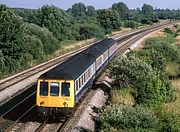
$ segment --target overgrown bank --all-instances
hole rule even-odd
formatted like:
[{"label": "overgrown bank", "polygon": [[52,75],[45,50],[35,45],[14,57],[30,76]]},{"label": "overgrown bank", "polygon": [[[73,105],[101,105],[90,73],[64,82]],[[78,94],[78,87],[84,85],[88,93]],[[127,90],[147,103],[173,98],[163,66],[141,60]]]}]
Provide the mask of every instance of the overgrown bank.
[{"label": "overgrown bank", "polygon": [[144,48],[140,50],[129,53],[124,57],[116,59],[110,66],[111,74],[114,79],[114,84],[112,92],[111,100],[110,104],[100,111],[97,121],[99,127],[98,130],[101,131],[167,131],[180,131],[180,112],[177,112],[178,107],[173,110],[169,110],[171,104],[177,104],[180,97],[177,88],[174,88],[175,85],[172,86],[170,79],[177,78],[180,74],[180,46],[175,43],[176,39],[175,38],[178,34],[179,26],[178,28],[176,24],[174,31],[168,28],[164,29],[165,37],[151,38],[145,41]]}]

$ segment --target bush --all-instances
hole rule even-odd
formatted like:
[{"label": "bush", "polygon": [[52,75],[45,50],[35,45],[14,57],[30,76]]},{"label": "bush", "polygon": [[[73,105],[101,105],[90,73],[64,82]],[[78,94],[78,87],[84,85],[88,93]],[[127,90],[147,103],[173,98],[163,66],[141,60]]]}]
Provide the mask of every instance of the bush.
[{"label": "bush", "polygon": [[137,22],[133,21],[125,21],[124,23],[124,27],[129,27],[134,29],[138,27],[139,25]]},{"label": "bush", "polygon": [[115,129],[119,131],[122,130],[136,130],[140,129],[145,130],[158,130],[158,124],[159,120],[156,117],[153,112],[137,107],[126,106],[122,105],[109,105],[104,108],[105,109],[100,110],[99,115],[100,116],[96,119],[99,124],[99,127],[100,131],[109,130]]},{"label": "bush", "polygon": [[162,38],[155,38],[146,40],[145,44],[145,48],[143,49],[148,50],[152,50],[152,49],[157,51],[158,52],[166,59],[166,63],[169,62],[175,62],[180,63],[180,52],[178,48],[175,44],[173,44],[175,40],[169,37],[166,37]]},{"label": "bush", "polygon": [[172,91],[172,87],[169,85],[169,81],[166,77],[166,75],[161,72],[161,71],[153,69],[152,67],[142,60],[141,60],[133,55],[130,55],[130,56],[116,60],[113,62],[113,66],[109,68],[111,68],[111,74],[114,78],[115,79],[115,83],[119,85],[121,87],[125,85],[123,84],[129,85],[135,89],[136,93],[136,97],[135,97],[138,103],[142,103],[151,106],[157,105],[164,101],[168,100],[172,98],[173,99]]},{"label": "bush", "polygon": [[165,131],[178,132],[180,131],[180,114],[173,111],[168,111],[166,110],[162,107],[157,107],[157,108],[153,110],[156,112],[155,114],[159,120],[159,127],[161,131]]},{"label": "bush", "polygon": [[43,45],[40,39],[39,39],[34,35],[35,36],[26,35],[25,37],[25,41],[28,47],[27,49],[29,54],[31,54],[33,58],[31,59],[41,60],[42,59],[43,60],[45,56],[44,49],[43,50]]},{"label": "bush", "polygon": [[[43,45],[43,50],[47,56],[48,53],[49,54],[55,53],[53,52],[58,49],[58,41],[48,29],[44,28],[42,28],[34,24],[32,24],[26,23],[24,26],[26,30],[27,34],[29,34],[31,36],[36,36],[37,39],[38,37],[39,41],[40,39]],[[39,49],[41,49],[41,45],[40,42],[36,42],[39,43],[37,46],[39,45],[40,46]]]},{"label": "bush", "polygon": [[50,31],[51,31],[56,38],[61,41],[67,39],[71,39],[72,34],[71,33],[71,27],[73,24],[73,18],[63,10],[58,8],[58,7],[46,5],[44,5],[44,6],[37,10],[29,17],[29,21],[28,22],[37,24],[38,25],[41,27],[45,27]]},{"label": "bush", "polygon": [[152,48],[153,49],[149,49],[143,48],[145,49],[138,51],[132,52],[128,55],[133,55],[140,59],[141,60],[142,60],[151,66],[153,69],[164,70],[166,63],[166,57],[165,59],[161,52],[159,52],[156,50]]},{"label": "bush", "polygon": [[165,28],[164,31],[165,33],[175,36],[175,32],[169,28]]},{"label": "bush", "polygon": [[82,40],[89,39],[94,37],[99,38],[103,38],[104,34],[105,34],[103,29],[101,28],[100,27],[100,26],[94,23],[85,23],[81,24],[75,24],[74,29],[77,33],[76,36],[76,40]]},{"label": "bush", "polygon": [[1,30],[0,37],[0,58],[2,63],[2,67],[0,72],[6,74],[13,73],[24,66],[26,66],[26,65],[29,60],[30,59],[24,59],[28,57],[29,58],[31,58],[31,56],[28,52],[27,50],[27,46],[24,38],[25,36],[25,34],[23,26],[23,22],[21,18],[10,9],[3,5],[0,5],[0,32]]}]

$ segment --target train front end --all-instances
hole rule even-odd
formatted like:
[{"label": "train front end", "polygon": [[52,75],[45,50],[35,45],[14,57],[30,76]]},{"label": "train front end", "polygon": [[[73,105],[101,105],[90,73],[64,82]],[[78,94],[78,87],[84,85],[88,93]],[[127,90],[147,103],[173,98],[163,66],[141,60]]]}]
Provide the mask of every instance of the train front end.
[{"label": "train front end", "polygon": [[59,117],[62,113],[63,116],[69,115],[72,110],[74,107],[74,81],[72,80],[43,80],[39,79],[38,82],[37,87],[36,104],[38,108],[38,112],[41,116],[46,117],[48,117],[52,115],[54,116],[54,115]]}]

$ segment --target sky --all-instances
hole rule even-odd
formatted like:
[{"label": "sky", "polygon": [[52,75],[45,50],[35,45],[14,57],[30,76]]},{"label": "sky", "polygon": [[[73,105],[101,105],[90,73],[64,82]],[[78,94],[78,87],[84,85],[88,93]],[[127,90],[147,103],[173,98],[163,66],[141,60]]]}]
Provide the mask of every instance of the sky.
[{"label": "sky", "polygon": [[130,9],[134,9],[138,7],[142,7],[144,3],[152,5],[155,8],[168,9],[166,8],[173,9],[180,9],[180,0],[0,0],[0,4],[5,4],[10,7],[28,8],[32,9],[36,9],[42,7],[42,6],[47,4],[50,5],[54,5],[60,8],[65,10],[72,7],[73,4],[76,3],[81,2],[85,4],[86,5],[91,5],[95,7],[97,9],[109,8],[114,3],[120,2],[124,2]]}]

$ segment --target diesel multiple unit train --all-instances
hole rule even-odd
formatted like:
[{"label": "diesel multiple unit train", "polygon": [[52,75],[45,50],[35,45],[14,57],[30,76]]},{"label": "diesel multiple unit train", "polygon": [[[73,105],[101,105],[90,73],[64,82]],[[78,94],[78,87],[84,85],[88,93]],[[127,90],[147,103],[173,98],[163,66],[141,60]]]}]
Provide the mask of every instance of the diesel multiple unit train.
[{"label": "diesel multiple unit train", "polygon": [[39,77],[37,87],[36,104],[38,108],[38,112],[44,116],[48,116],[50,114],[56,115],[57,114],[69,114],[75,107],[84,94],[91,86],[96,77],[114,56],[117,49],[117,44],[116,40],[109,38],[107,38],[91,46],[85,50],[72,57],[66,61],[43,74]]}]

